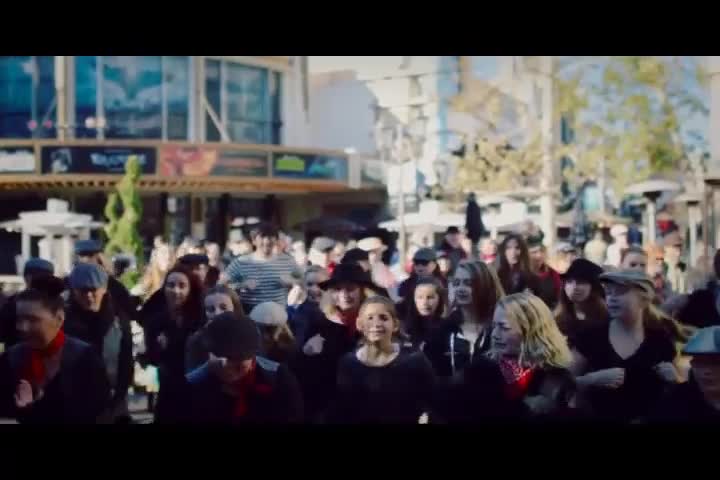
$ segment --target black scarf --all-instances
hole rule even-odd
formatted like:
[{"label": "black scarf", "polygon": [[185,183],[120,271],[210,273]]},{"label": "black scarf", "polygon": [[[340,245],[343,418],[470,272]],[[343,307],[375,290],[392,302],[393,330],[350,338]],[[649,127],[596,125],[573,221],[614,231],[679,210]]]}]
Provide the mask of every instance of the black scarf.
[{"label": "black scarf", "polygon": [[95,346],[102,352],[104,339],[115,319],[115,310],[110,297],[107,293],[101,303],[101,307],[98,312],[94,312],[86,310],[79,306],[74,299],[70,300],[66,310],[65,332],[71,335]]}]

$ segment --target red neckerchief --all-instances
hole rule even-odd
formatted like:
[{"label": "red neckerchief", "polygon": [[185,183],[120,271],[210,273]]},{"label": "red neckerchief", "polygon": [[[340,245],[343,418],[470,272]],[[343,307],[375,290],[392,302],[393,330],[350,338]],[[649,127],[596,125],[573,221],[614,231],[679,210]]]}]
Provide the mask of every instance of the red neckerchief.
[{"label": "red neckerchief", "polygon": [[499,360],[500,369],[506,382],[505,389],[505,393],[507,398],[514,400],[521,398],[525,395],[533,376],[533,368],[524,369],[516,360],[504,359]]},{"label": "red neckerchief", "polygon": [[359,310],[354,310],[345,312],[338,309],[338,316],[343,324],[347,327],[348,335],[352,337],[357,331],[357,321]]},{"label": "red neckerchief", "polygon": [[496,254],[481,254],[481,258],[485,263],[489,264],[494,262],[496,258]]},{"label": "red neckerchief", "polygon": [[21,375],[22,379],[26,380],[32,385],[36,387],[42,384],[46,379],[47,372],[45,365],[45,361],[59,353],[63,347],[65,342],[65,334],[61,329],[54,339],[43,349],[31,349],[28,362],[25,366]]},{"label": "red neckerchief", "polygon": [[234,418],[242,417],[246,415],[248,411],[248,402],[250,395],[254,393],[266,395],[271,393],[272,389],[269,385],[257,382],[257,364],[254,358],[253,362],[248,373],[235,384],[236,401],[233,414]]},{"label": "red neckerchief", "polygon": [[330,262],[327,267],[326,269],[329,275],[333,275],[332,274],[335,269],[337,265],[338,264],[334,262]]}]

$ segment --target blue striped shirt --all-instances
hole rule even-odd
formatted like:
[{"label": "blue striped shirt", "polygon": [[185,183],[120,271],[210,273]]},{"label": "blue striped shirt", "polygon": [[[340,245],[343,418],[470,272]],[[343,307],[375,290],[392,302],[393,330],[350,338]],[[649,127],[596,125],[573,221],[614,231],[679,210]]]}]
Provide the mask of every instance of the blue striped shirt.
[{"label": "blue striped shirt", "polygon": [[[289,289],[280,280],[281,276],[301,277],[299,266],[292,257],[286,254],[277,255],[268,260],[258,260],[252,254],[236,258],[226,269],[225,274],[229,280],[230,285],[237,290],[243,303],[254,306],[264,302],[275,302],[286,307]],[[241,291],[238,285],[248,280],[255,280],[257,284],[254,290],[246,289]]]}]

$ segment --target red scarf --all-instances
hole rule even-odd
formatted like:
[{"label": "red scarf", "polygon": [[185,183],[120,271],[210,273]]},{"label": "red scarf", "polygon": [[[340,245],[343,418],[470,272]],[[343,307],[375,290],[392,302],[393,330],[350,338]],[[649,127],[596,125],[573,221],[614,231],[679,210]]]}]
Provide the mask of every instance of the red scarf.
[{"label": "red scarf", "polygon": [[522,398],[526,393],[533,376],[533,368],[524,369],[516,360],[502,359],[498,362],[506,383],[505,392],[507,398],[513,400]]},{"label": "red scarf", "polygon": [[351,337],[357,333],[357,319],[359,314],[359,310],[345,311],[338,310],[338,316],[342,322],[347,328],[349,337]]},{"label": "red scarf", "polygon": [[266,395],[273,391],[269,385],[260,383],[257,382],[257,367],[256,360],[253,360],[253,362],[248,373],[235,384],[236,401],[233,414],[234,418],[243,417],[248,413],[249,396],[254,393]]},{"label": "red scarf", "polygon": [[54,339],[43,349],[31,349],[28,362],[24,368],[21,377],[26,380],[35,387],[41,385],[46,379],[47,372],[45,365],[45,361],[59,353],[65,344],[65,334],[61,329]]}]

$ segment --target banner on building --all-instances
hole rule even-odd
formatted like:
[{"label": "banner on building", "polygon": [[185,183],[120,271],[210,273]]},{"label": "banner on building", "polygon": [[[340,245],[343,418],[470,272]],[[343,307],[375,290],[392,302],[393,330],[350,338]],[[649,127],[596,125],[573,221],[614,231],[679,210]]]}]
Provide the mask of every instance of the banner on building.
[{"label": "banner on building", "polygon": [[208,147],[165,146],[161,148],[159,170],[159,174],[163,176],[230,176],[253,177],[267,177],[269,173],[269,154],[265,152]]},{"label": "banner on building", "polygon": [[313,180],[323,180],[343,182],[347,182],[349,174],[348,169],[348,159],[344,157],[312,154],[286,153],[281,153],[277,152],[272,154],[273,164],[273,177],[289,178]]},{"label": "banner on building", "polygon": [[35,163],[35,152],[33,147],[28,147],[2,146],[0,149],[0,174],[13,174],[34,173],[36,168]]},{"label": "banner on building", "polygon": [[49,174],[125,174],[125,165],[130,157],[135,156],[138,160],[143,174],[155,174],[156,168],[156,149],[151,147],[122,147],[88,146],[44,146],[41,150],[42,173]]}]

